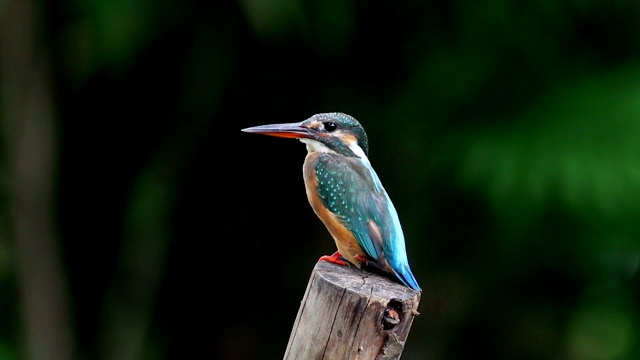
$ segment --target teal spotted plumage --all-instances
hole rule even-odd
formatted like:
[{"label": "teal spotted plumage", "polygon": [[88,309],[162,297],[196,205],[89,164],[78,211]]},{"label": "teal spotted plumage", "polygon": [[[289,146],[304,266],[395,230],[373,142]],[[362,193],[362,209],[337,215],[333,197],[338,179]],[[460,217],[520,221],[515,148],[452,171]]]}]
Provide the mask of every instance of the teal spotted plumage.
[{"label": "teal spotted plumage", "polygon": [[404,235],[395,208],[368,159],[368,143],[366,134],[358,121],[345,113],[324,113],[315,115],[299,123],[266,125],[247,128],[242,131],[289,138],[297,138],[307,145],[308,152],[303,167],[303,172],[307,196],[314,211],[325,225],[332,236],[338,249],[336,253],[330,256],[324,256],[319,259],[346,265],[343,259],[360,268],[363,263],[371,264],[392,274],[406,286],[415,290],[421,290],[410,268],[406,252]]}]

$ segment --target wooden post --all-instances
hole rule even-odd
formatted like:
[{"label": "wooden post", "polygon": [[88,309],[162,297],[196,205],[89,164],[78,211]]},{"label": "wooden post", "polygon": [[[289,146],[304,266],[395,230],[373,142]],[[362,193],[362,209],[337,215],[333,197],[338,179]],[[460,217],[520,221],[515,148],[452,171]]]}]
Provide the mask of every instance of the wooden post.
[{"label": "wooden post", "polygon": [[338,265],[322,260],[315,265],[295,321],[284,357],[285,360],[311,359],[338,360],[346,359],[375,360],[399,359],[401,355],[414,318],[419,314],[417,310],[421,294],[383,276],[352,267]]}]

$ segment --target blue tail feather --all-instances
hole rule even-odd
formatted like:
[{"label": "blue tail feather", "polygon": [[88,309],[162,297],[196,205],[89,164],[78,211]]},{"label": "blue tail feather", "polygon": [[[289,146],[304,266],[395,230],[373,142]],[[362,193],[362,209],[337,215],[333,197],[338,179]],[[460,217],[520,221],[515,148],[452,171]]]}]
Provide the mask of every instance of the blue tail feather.
[{"label": "blue tail feather", "polygon": [[410,268],[407,266],[403,266],[396,270],[395,269],[395,274],[398,279],[406,286],[412,289],[417,291],[421,291],[421,289],[417,282],[417,281],[412,273]]}]

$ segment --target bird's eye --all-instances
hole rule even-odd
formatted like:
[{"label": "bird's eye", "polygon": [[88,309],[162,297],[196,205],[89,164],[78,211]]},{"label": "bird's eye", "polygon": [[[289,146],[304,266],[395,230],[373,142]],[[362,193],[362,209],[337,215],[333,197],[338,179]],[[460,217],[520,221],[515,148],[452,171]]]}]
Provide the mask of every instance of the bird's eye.
[{"label": "bird's eye", "polygon": [[325,130],[331,132],[337,129],[337,126],[335,122],[329,121],[325,123],[324,122],[324,126]]}]

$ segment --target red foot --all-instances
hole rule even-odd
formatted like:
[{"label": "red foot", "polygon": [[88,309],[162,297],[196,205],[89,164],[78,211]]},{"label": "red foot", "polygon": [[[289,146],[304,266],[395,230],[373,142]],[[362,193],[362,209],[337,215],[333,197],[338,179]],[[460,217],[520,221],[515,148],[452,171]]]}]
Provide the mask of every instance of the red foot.
[{"label": "red foot", "polygon": [[345,266],[349,264],[345,261],[340,259],[341,255],[337,250],[335,253],[331,255],[327,255],[320,257],[318,261],[326,261],[340,265]]}]

